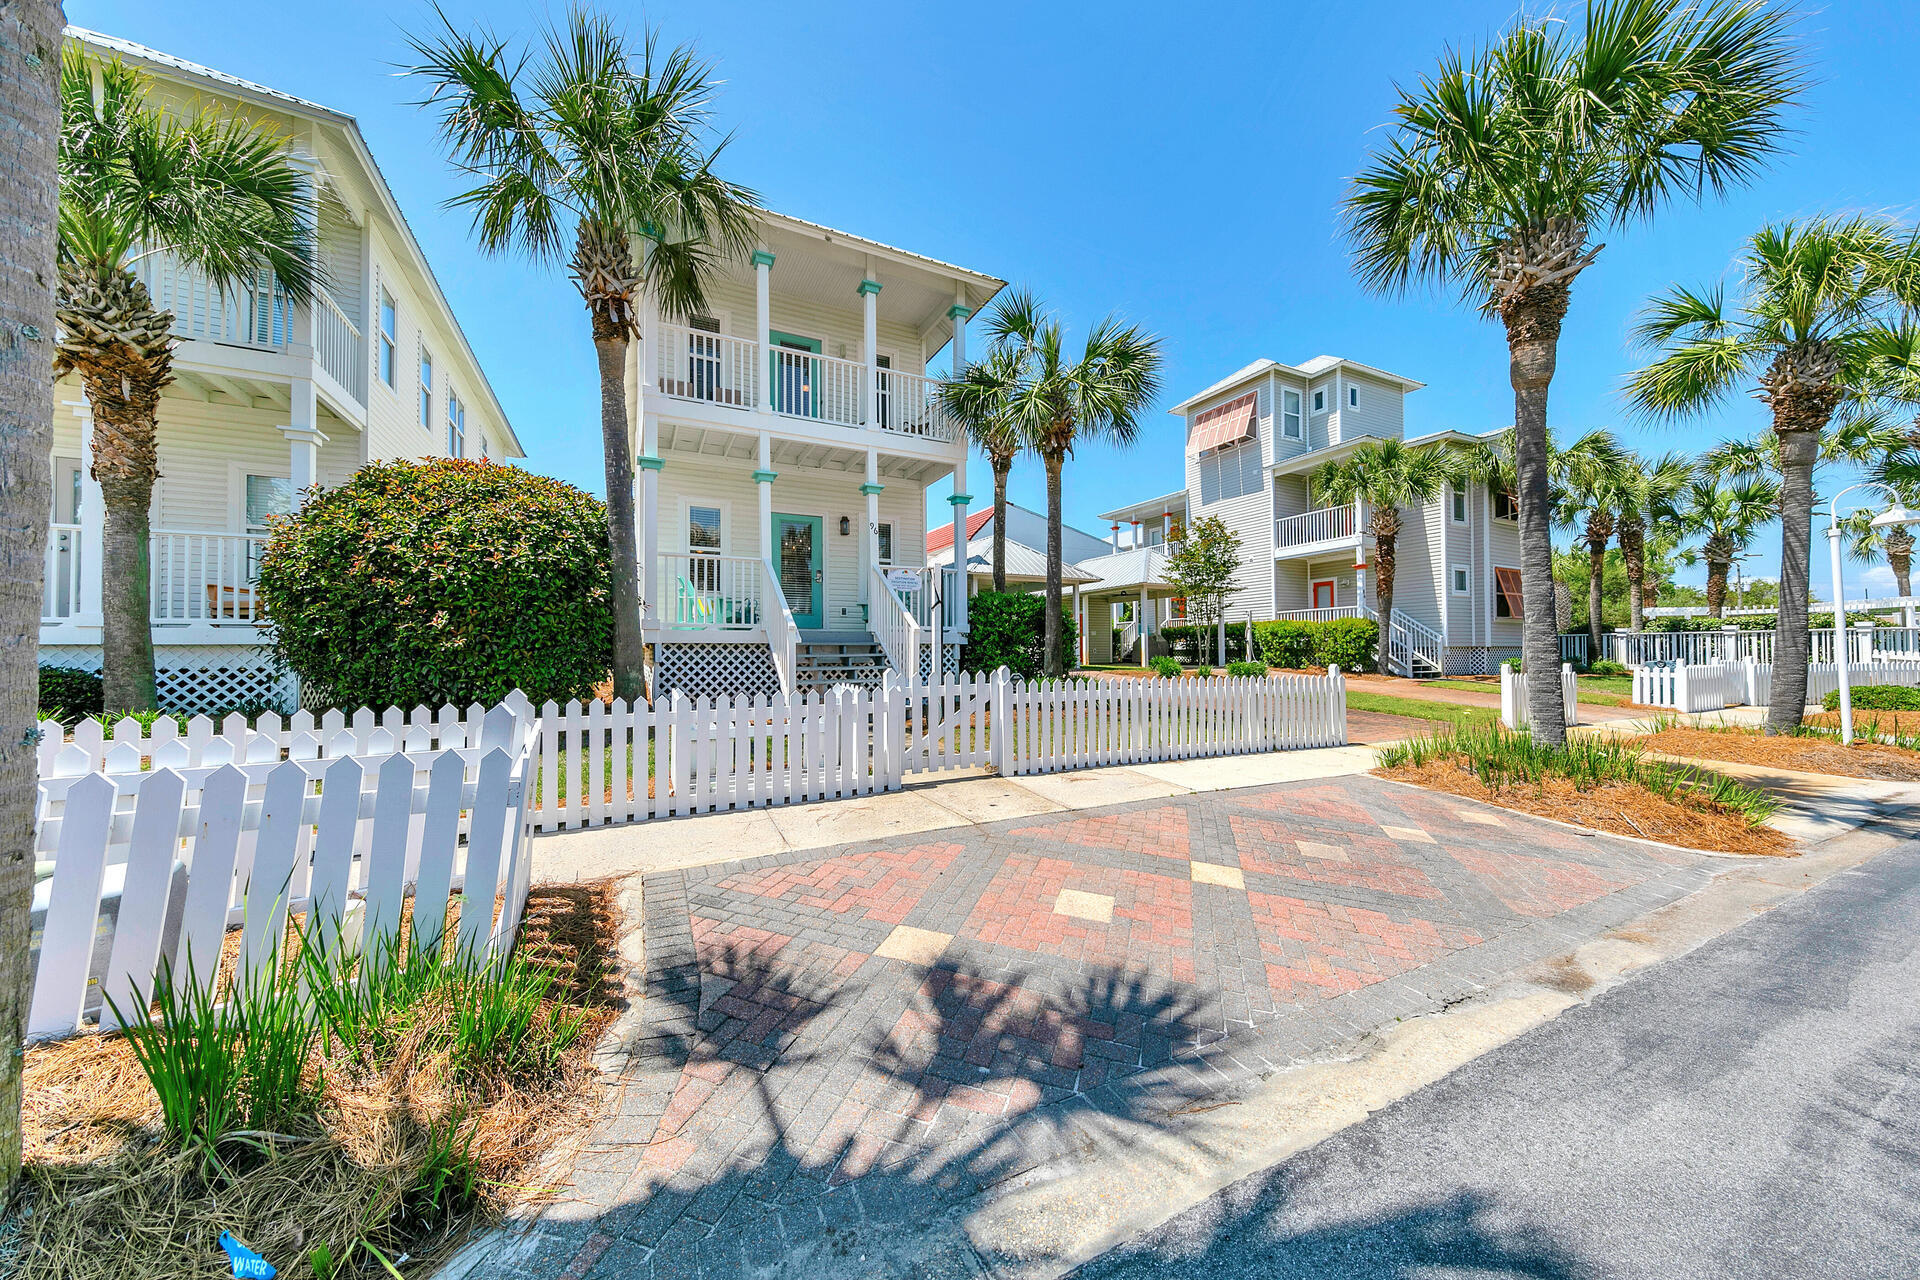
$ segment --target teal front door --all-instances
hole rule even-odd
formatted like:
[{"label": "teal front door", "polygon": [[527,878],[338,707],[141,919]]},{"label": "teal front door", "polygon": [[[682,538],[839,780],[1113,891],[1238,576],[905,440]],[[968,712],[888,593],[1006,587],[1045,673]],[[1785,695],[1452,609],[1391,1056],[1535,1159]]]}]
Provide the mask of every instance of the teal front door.
[{"label": "teal front door", "polygon": [[819,516],[776,514],[773,518],[779,579],[784,597],[798,627],[811,630],[820,628],[823,620],[822,578],[823,520]]}]

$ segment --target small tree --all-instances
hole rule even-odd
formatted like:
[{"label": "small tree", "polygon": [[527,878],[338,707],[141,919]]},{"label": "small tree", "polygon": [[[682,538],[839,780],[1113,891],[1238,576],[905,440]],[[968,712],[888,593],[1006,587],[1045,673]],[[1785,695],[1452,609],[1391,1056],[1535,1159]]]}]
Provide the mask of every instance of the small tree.
[{"label": "small tree", "polygon": [[1364,498],[1369,508],[1368,531],[1374,539],[1375,586],[1379,621],[1377,669],[1388,672],[1396,564],[1396,542],[1402,526],[1401,509],[1432,501],[1449,482],[1460,483],[1466,473],[1462,461],[1440,445],[1409,447],[1395,438],[1363,443],[1345,458],[1323,464],[1312,476],[1314,490],[1330,503],[1343,506]]},{"label": "small tree", "polygon": [[1205,636],[1224,617],[1225,607],[1234,587],[1234,579],[1242,565],[1241,538],[1216,516],[1204,516],[1189,525],[1182,540],[1167,554],[1166,571],[1169,579],[1187,601],[1187,615],[1202,638],[1198,652],[1205,658]]},{"label": "small tree", "polygon": [[494,703],[518,687],[536,703],[586,696],[608,675],[614,652],[610,557],[603,503],[569,484],[481,461],[443,459],[372,464],[341,486],[315,495],[298,514],[275,520],[272,539],[263,555],[258,585],[273,653],[327,703],[344,708]]}]

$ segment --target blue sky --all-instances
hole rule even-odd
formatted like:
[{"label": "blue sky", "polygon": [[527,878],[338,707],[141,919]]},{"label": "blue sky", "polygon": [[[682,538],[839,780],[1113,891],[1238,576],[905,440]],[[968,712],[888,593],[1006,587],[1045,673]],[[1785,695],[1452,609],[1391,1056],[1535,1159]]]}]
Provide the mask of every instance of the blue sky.
[{"label": "blue sky", "polygon": [[[1293,363],[1327,352],[1385,367],[1429,384],[1408,401],[1407,433],[1498,428],[1511,419],[1504,343],[1498,330],[1447,298],[1376,299],[1358,288],[1336,231],[1336,204],[1390,106],[1393,83],[1425,73],[1448,43],[1476,44],[1505,25],[1515,5],[1444,0],[1352,6],[1106,4],[1095,21],[1080,4],[789,4],[657,2],[619,12],[699,48],[723,78],[719,120],[736,134],[723,168],[777,209],[1033,285],[1077,331],[1112,310],[1166,338],[1166,405],[1259,356]],[[392,70],[406,56],[403,31],[432,21],[428,6],[342,0],[265,10],[222,0],[157,6],[148,0],[67,0],[69,21],[153,46],[356,114],[528,450],[527,466],[599,490],[602,481],[594,368],[579,299],[559,272],[477,254],[463,218],[440,207],[455,186],[411,85]],[[1704,426],[1642,427],[1625,414],[1618,387],[1635,360],[1626,329],[1644,297],[1675,280],[1710,280],[1729,264],[1743,236],[1770,219],[1860,207],[1912,216],[1920,175],[1911,133],[1920,53],[1920,4],[1838,0],[1804,16],[1802,27],[1816,77],[1784,157],[1756,187],[1707,208],[1676,207],[1653,225],[1608,232],[1606,251],[1575,287],[1550,414],[1561,433],[1612,425],[1640,449],[1694,449],[1765,425],[1761,406],[1743,401]],[[1179,421],[1156,410],[1134,450],[1083,449],[1066,473],[1066,516],[1087,528],[1098,510],[1178,485]],[[457,21],[528,33],[561,6],[448,0]],[[1013,499],[1043,509],[1043,481],[1036,463],[1015,468]],[[1892,585],[1885,567],[1850,571],[1849,592]],[[1778,535],[1767,533],[1748,572],[1773,572]]]}]

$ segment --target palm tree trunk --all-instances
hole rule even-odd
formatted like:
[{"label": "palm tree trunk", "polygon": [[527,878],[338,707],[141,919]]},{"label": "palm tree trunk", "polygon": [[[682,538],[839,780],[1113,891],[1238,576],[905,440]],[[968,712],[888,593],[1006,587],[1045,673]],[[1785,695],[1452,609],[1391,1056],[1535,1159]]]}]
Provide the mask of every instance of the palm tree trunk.
[{"label": "palm tree trunk", "polygon": [[[1377,526],[1374,532],[1375,544],[1374,554],[1376,598],[1379,621],[1376,664],[1379,673],[1390,674],[1390,665],[1392,605],[1396,572],[1396,552],[1397,532],[1393,530],[1381,531]],[[1409,660],[1409,676],[1413,669]]]},{"label": "palm tree trunk", "polygon": [[[1514,416],[1523,604],[1523,660],[1528,673],[1558,671],[1559,654],[1553,592],[1550,498],[1546,431],[1549,387],[1557,364],[1557,342],[1568,301],[1566,283],[1533,287],[1508,303],[1501,311],[1509,342],[1510,378],[1515,398]],[[1566,727],[1559,681],[1537,678],[1528,682],[1529,715],[1534,741],[1556,746],[1564,742]]]},{"label": "palm tree trunk", "polygon": [[1810,638],[1808,627],[1809,564],[1813,500],[1812,474],[1819,441],[1818,430],[1778,431],[1783,475],[1781,507],[1782,542],[1780,594],[1766,731],[1772,735],[1790,730],[1801,722],[1806,700]]},{"label": "palm tree trunk", "polygon": [[1706,599],[1709,616],[1717,620],[1723,618],[1731,561],[1708,558],[1707,562]]},{"label": "palm tree trunk", "polygon": [[[102,642],[104,705],[108,712],[148,711],[157,709],[157,687],[150,610],[150,512],[153,483],[152,476],[138,473],[129,475],[99,475],[103,503],[102,594]],[[144,429],[152,439],[152,424],[129,425],[128,434]],[[96,415],[96,431],[103,425]]]},{"label": "palm tree trunk", "polygon": [[1603,608],[1603,577],[1606,540],[1589,537],[1588,541],[1589,571],[1588,594],[1588,620],[1591,652],[1600,652]]},{"label": "palm tree trunk", "polygon": [[1914,540],[1907,530],[1895,527],[1888,530],[1885,542],[1889,566],[1896,579],[1897,594],[1904,598],[1911,594],[1911,569]]},{"label": "palm tree trunk", "polygon": [[1645,562],[1644,527],[1638,518],[1627,518],[1619,523],[1616,535],[1621,550],[1628,583],[1629,621],[1630,630],[1637,632],[1642,629],[1644,609],[1647,602],[1644,597]]},{"label": "palm tree trunk", "polygon": [[56,0],[33,0],[0,8],[0,118],[8,122],[9,142],[0,152],[0,220],[11,230],[0,242],[0,315],[7,316],[6,359],[0,361],[0,530],[0,634],[0,854],[0,1205],[4,1205],[21,1165],[22,1046],[28,1008],[30,911],[33,885],[37,720],[37,648],[51,492],[50,463],[54,406],[53,357],[58,100],[56,90],[64,17]]},{"label": "palm tree trunk", "polygon": [[992,574],[993,590],[997,593],[1006,591],[1006,535],[1007,487],[1012,461],[1010,457],[1004,460],[997,458],[990,459],[993,474],[994,492],[992,558]]},{"label": "palm tree trunk", "polygon": [[[1062,569],[1062,475],[1064,452],[1048,451],[1043,453],[1047,492],[1047,561],[1045,598],[1043,675],[1057,677],[1064,675],[1061,628]],[[1142,629],[1142,644],[1146,640]]]},{"label": "palm tree trunk", "polygon": [[636,527],[633,494],[634,483],[625,388],[625,367],[629,342],[624,333],[595,316],[594,336],[599,376],[609,544],[613,578],[612,598],[615,616],[613,667],[613,695],[631,704],[644,698],[644,638],[641,628]]}]

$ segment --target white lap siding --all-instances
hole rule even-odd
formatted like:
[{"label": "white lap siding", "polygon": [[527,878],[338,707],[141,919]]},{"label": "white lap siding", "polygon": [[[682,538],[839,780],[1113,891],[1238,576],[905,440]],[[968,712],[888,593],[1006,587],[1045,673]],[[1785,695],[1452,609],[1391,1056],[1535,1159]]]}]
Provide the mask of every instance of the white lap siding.
[{"label": "white lap siding", "polygon": [[[772,507],[774,513],[821,517],[824,616],[821,625],[828,630],[864,628],[860,584],[866,571],[860,559],[861,528],[865,521],[864,474],[856,471],[816,470],[776,465]],[[725,516],[722,554],[736,556],[761,556],[758,501],[751,465],[707,465],[669,456],[659,478],[659,547],[664,554],[686,550],[688,505],[720,506]],[[883,478],[885,489],[879,496],[880,520],[893,525],[894,563],[916,566],[925,564],[924,487],[911,481]],[[848,519],[848,534],[840,534],[840,518]]]},{"label": "white lap siding", "polygon": [[1209,409],[1252,392],[1256,395],[1254,439],[1195,457],[1183,448],[1190,519],[1217,517],[1240,538],[1241,567],[1225,610],[1229,619],[1270,617],[1274,592],[1273,530],[1274,498],[1267,470],[1272,460],[1274,385],[1271,377],[1193,406],[1188,412],[1189,432],[1195,417]]},{"label": "white lap siding", "polygon": [[[1497,650],[1518,650],[1522,642],[1522,620],[1495,617],[1497,589],[1494,568],[1520,568],[1520,541],[1517,521],[1497,518],[1490,521],[1488,542],[1491,550],[1491,562],[1487,567],[1484,580],[1487,593],[1486,612],[1491,629],[1490,644]],[[1525,607],[1533,608],[1537,602],[1525,601]],[[1551,602],[1540,602],[1549,608]]]},{"label": "white lap siding", "polygon": [[1444,621],[1435,562],[1444,546],[1444,532],[1441,527],[1441,502],[1435,501],[1419,507],[1406,508],[1401,513],[1401,532],[1396,540],[1395,553],[1396,568],[1393,607],[1437,631],[1442,629]]}]

